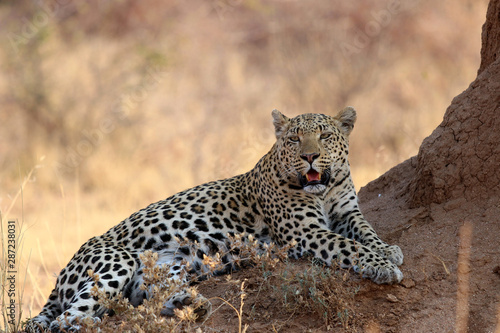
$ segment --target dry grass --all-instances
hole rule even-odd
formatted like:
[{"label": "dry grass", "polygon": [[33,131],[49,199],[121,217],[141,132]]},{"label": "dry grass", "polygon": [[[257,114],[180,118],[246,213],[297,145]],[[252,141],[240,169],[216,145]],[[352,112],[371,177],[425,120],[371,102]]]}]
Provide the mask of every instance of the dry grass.
[{"label": "dry grass", "polygon": [[271,297],[279,299],[284,310],[294,315],[310,314],[323,320],[323,327],[329,330],[341,327],[347,332],[356,330],[354,300],[359,287],[351,281],[349,272],[335,267],[327,267],[313,263],[307,270],[297,270],[293,262],[280,266],[276,272],[267,272],[271,277],[267,279],[267,286],[270,290]]},{"label": "dry grass", "polygon": [[[421,141],[440,122],[446,106],[475,76],[479,62],[480,32],[487,1],[434,2],[422,0],[409,7],[405,5],[388,16],[379,16],[389,9],[385,3],[367,0],[354,3],[322,1],[313,2],[209,1],[179,2],[159,1],[104,3],[95,0],[43,7],[25,0],[0,5],[0,21],[6,37],[1,40],[0,111],[0,205],[4,220],[22,217],[22,204],[14,199],[19,185],[34,166],[39,166],[24,188],[24,249],[19,270],[27,272],[22,319],[39,313],[55,282],[55,276],[85,240],[108,229],[137,209],[196,184],[249,170],[274,142],[270,112],[275,107],[290,116],[305,112],[333,113],[346,105],[354,105],[360,114],[351,141],[351,161],[353,177],[358,188],[392,166],[416,153]],[[355,46],[354,52],[346,52],[346,45]],[[8,216],[4,212],[13,204]]]}]

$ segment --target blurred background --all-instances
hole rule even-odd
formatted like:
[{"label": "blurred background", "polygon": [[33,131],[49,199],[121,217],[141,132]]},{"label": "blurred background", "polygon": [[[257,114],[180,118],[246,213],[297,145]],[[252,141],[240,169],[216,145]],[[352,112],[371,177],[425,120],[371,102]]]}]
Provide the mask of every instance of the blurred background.
[{"label": "blurred background", "polygon": [[20,225],[17,230],[23,245],[19,268],[24,296],[22,303],[23,317],[37,314],[53,287],[58,273],[85,240],[105,231],[140,208],[197,184],[246,172],[269,150],[274,140],[270,111],[275,108],[291,117],[308,111],[333,115],[347,105],[355,106],[359,118],[351,137],[350,163],[357,190],[395,165],[416,154],[421,142],[440,122],[452,98],[464,90],[475,77],[479,64],[481,27],[485,19],[487,0],[352,1],[332,0],[301,1],[219,0],[170,1],[97,0],[77,1],[67,0],[37,1],[0,1],[0,206],[4,220],[17,219]]}]

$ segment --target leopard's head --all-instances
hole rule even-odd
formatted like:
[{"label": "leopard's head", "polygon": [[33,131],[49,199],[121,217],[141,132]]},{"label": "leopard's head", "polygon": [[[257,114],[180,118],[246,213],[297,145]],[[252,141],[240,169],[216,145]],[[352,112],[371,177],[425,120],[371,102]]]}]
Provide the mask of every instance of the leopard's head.
[{"label": "leopard's head", "polygon": [[286,183],[290,188],[301,189],[309,193],[320,194],[324,192],[334,177],[341,171],[349,170],[348,159],[348,138],[356,120],[356,111],[351,107],[347,107],[333,117],[321,114],[304,114],[290,119],[277,110],[273,110],[272,114],[274,121],[275,130],[277,141],[275,145],[278,161],[278,166],[277,170],[280,183]]}]

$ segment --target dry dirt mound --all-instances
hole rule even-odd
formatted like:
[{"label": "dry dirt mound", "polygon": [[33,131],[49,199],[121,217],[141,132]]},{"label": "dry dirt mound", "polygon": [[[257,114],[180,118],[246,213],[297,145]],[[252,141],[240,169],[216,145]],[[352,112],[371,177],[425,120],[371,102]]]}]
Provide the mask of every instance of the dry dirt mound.
[{"label": "dry dirt mound", "polygon": [[489,5],[486,22],[483,27],[481,58],[481,65],[476,80],[461,94],[453,100],[438,128],[423,142],[418,155],[394,168],[378,179],[370,183],[360,191],[360,199],[366,217],[389,242],[399,244],[405,254],[405,263],[403,269],[405,279],[415,285],[409,293],[400,295],[402,311],[396,326],[397,332],[491,332],[500,330],[500,177],[498,171],[500,163],[500,29],[500,1],[492,0]]},{"label": "dry dirt mound", "polygon": [[378,179],[370,183],[360,191],[360,198],[365,215],[389,242],[399,244],[405,254],[405,263],[403,269],[405,279],[415,285],[409,293],[400,295],[403,312],[396,325],[397,332],[491,332],[500,330],[500,219],[500,178],[498,170],[500,162],[500,1],[492,0],[488,6],[487,20],[483,27],[481,58],[481,65],[476,80],[461,94],[453,100],[438,128],[423,142],[417,156],[397,166]]},{"label": "dry dirt mound", "polygon": [[[405,278],[402,284],[412,286],[408,291],[397,287],[393,293],[400,301],[398,305],[399,317],[395,326],[390,326],[397,332],[457,332],[457,299],[459,304],[468,303],[468,331],[473,332],[493,332],[497,324],[497,310],[499,298],[500,274],[499,270],[500,258],[499,224],[500,209],[499,205],[486,207],[475,202],[459,198],[440,204],[431,204],[430,206],[410,209],[408,185],[415,176],[416,157],[394,168],[377,180],[367,185],[360,193],[360,197],[365,215],[388,242],[400,245],[405,255],[405,262],[402,268]],[[462,274],[458,274],[459,269],[458,260],[461,228],[468,222],[472,224],[472,235],[470,251],[470,268]],[[466,281],[470,277],[469,290],[458,293],[459,281]],[[461,313],[467,313],[467,309],[460,305]]]},{"label": "dry dirt mound", "polygon": [[492,332],[499,329],[500,304],[500,177],[498,171],[500,163],[500,29],[500,1],[492,0],[489,5],[486,22],[483,26],[481,60],[478,76],[464,92],[455,98],[447,110],[442,123],[422,144],[417,156],[397,166],[378,179],[370,183],[359,192],[365,215],[386,240],[401,246],[405,255],[404,278],[415,285],[407,295],[401,294],[401,306],[405,309],[396,326],[398,332]]}]

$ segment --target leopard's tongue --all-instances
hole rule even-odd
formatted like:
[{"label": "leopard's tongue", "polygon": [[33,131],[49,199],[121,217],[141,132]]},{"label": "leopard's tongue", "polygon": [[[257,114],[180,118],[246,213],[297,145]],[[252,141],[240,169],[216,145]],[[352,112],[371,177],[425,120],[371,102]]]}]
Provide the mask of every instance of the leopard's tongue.
[{"label": "leopard's tongue", "polygon": [[306,174],[306,178],[308,182],[316,181],[320,181],[320,174],[316,171],[312,169]]}]

